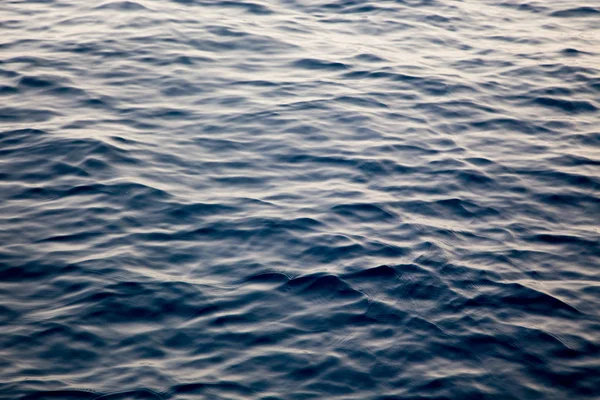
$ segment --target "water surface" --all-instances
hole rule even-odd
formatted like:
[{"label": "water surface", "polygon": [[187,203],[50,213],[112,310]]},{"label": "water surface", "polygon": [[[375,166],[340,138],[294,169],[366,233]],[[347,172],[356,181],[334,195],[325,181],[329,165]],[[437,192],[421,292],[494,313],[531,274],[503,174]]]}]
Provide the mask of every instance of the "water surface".
[{"label": "water surface", "polygon": [[600,6],[596,1],[454,0],[326,0],[28,1],[6,0],[0,4],[0,393],[2,399],[594,399],[600,391]]}]

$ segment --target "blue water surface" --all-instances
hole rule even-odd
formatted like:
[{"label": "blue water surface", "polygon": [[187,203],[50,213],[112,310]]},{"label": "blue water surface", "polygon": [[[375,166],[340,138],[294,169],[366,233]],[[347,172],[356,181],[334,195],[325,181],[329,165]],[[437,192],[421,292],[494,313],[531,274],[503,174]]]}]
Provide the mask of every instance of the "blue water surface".
[{"label": "blue water surface", "polygon": [[599,399],[600,386],[600,4],[596,0],[134,0],[2,0],[0,8],[0,398],[30,400],[235,399]]}]

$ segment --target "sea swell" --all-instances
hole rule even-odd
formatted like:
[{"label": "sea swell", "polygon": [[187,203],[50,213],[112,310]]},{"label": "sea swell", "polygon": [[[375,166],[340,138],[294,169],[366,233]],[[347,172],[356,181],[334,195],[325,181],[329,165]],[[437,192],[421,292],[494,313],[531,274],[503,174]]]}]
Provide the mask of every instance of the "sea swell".
[{"label": "sea swell", "polygon": [[476,3],[441,0],[313,1],[305,0],[251,1],[159,0],[70,2],[66,0],[12,1],[1,4],[0,82],[0,399],[312,399],[594,399],[600,391],[600,280],[598,274],[600,255],[600,71],[597,20],[600,8],[591,1],[560,0],[551,2],[486,0]]}]

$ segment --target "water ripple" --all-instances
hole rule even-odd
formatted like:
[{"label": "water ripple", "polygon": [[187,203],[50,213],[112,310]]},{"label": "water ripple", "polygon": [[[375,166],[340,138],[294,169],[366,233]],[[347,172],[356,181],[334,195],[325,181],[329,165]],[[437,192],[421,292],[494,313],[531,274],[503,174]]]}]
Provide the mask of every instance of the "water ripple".
[{"label": "water ripple", "polygon": [[357,399],[595,399],[600,391],[600,283],[597,270],[600,260],[600,113],[600,73],[597,19],[600,9],[592,1],[558,0],[553,2],[489,0],[475,4],[447,0],[217,1],[208,0],[120,1],[14,0],[1,5],[0,82],[0,322],[0,397],[10,399]]}]

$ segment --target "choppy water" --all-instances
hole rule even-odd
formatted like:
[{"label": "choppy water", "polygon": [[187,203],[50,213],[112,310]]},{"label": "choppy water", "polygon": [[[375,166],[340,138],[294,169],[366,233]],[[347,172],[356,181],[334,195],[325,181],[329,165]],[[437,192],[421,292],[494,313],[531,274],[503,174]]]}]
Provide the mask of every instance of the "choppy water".
[{"label": "choppy water", "polygon": [[600,5],[595,1],[454,0],[338,1],[285,0],[71,1],[62,0],[4,1],[0,5],[0,330],[0,398],[15,399],[593,399],[600,394]]}]

